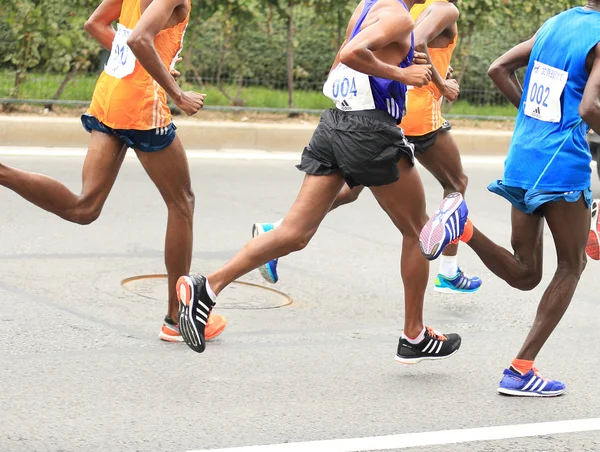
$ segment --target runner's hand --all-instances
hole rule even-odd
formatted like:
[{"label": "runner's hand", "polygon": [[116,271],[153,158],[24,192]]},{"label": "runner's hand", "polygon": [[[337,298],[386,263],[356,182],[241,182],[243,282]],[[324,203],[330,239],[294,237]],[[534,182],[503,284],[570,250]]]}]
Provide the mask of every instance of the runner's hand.
[{"label": "runner's hand", "polygon": [[423,65],[419,64],[417,65],[412,65],[406,68],[402,69],[402,77],[397,80],[406,85],[410,86],[421,87],[428,84],[431,80],[432,74],[431,69],[431,65]]},{"label": "runner's hand", "polygon": [[441,94],[446,100],[450,102],[454,102],[458,97],[460,92],[460,88],[458,82],[453,79],[449,79],[444,81],[444,88]]},{"label": "runner's hand", "polygon": [[413,64],[424,65],[430,64],[425,53],[417,52],[416,53],[415,51],[413,60]]},{"label": "runner's hand", "polygon": [[[177,80],[181,75],[182,74],[173,67],[170,71],[171,76]],[[182,61],[182,57],[179,57],[175,62],[175,64],[180,62]]]},{"label": "runner's hand", "polygon": [[191,91],[183,92],[179,100],[174,102],[178,108],[185,112],[189,116],[193,115],[199,111],[204,105],[204,100],[207,94],[201,94]]},{"label": "runner's hand", "polygon": [[449,66],[448,69],[446,76],[446,79],[451,79],[453,75],[454,70],[452,66]]}]

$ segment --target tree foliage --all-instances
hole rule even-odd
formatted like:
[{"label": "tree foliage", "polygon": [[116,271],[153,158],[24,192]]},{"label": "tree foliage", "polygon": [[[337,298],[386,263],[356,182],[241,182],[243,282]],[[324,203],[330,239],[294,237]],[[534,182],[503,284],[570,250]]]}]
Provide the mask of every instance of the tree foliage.
[{"label": "tree foliage", "polygon": [[[244,105],[242,87],[253,84],[290,89],[290,103],[293,102],[292,88],[318,90],[323,82],[345,33],[347,22],[358,1],[332,0],[194,0],[191,20],[185,36],[184,61],[181,68],[185,78],[217,84],[233,105]],[[65,86],[73,74],[84,71],[96,72],[100,66],[101,48],[83,32],[83,24],[101,0],[0,0],[0,66],[15,70],[14,96],[18,95],[19,85],[29,71],[51,71],[65,74]],[[461,12],[459,23],[460,40],[453,63],[464,89],[490,90],[491,85],[486,75],[487,66],[498,56],[512,46],[530,37],[547,18],[567,8],[583,4],[584,0],[459,0],[457,5]]]}]

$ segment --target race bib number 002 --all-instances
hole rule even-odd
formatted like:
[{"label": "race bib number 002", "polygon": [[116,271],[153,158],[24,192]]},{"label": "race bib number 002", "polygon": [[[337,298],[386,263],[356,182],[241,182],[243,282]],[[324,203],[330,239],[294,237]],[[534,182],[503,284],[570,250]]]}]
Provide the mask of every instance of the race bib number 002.
[{"label": "race bib number 002", "polygon": [[130,75],[135,69],[136,58],[127,44],[127,41],[132,31],[121,24],[118,24],[118,26],[115,37],[112,44],[112,48],[110,56],[105,66],[105,72],[114,77],[120,79]]},{"label": "race bib number 002", "polygon": [[371,110],[375,109],[375,104],[370,83],[369,76],[354,70],[340,63],[330,74],[323,88],[324,95],[334,101],[338,109],[346,111]]},{"label": "race bib number 002", "polygon": [[546,122],[559,123],[562,117],[562,113],[561,98],[568,79],[568,74],[567,72],[539,62],[535,60],[533,69],[531,73],[526,100],[525,98],[524,113],[528,116]]}]

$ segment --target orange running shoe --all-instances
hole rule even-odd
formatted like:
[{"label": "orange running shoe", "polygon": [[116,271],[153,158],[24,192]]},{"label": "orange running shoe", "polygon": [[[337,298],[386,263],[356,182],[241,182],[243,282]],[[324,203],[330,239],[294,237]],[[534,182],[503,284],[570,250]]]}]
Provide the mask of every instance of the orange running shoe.
[{"label": "orange running shoe", "polygon": [[[180,332],[179,325],[173,321],[168,315],[164,320],[159,336],[161,340],[169,342],[185,342]],[[205,338],[207,341],[215,338],[223,332],[227,324],[226,318],[213,312],[209,317],[205,331]]]},{"label": "orange running shoe", "polygon": [[591,208],[591,222],[587,245],[586,248],[586,252],[589,257],[594,260],[600,260],[600,234],[598,229],[599,227],[598,220],[599,222],[599,204],[598,200],[593,200]]}]

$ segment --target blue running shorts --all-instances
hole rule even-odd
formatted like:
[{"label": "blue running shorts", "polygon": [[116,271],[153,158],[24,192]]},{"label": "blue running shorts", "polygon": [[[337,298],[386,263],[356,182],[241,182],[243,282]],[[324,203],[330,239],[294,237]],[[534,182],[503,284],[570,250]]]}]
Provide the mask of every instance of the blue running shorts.
[{"label": "blue running shorts", "polygon": [[94,130],[111,135],[115,136],[125,143],[128,147],[139,150],[143,152],[154,152],[162,150],[171,145],[176,135],[176,126],[172,123],[165,127],[147,130],[119,129],[114,129],[102,123],[95,117],[88,114],[81,115],[82,124],[86,131],[90,133]]},{"label": "blue running shorts", "polygon": [[584,190],[571,191],[565,192],[554,192],[543,190],[531,189],[527,190],[522,188],[504,185],[500,179],[488,186],[488,190],[508,200],[514,207],[527,214],[540,214],[539,209],[545,204],[556,201],[564,200],[571,203],[576,202],[583,196],[587,206],[590,208],[593,200],[593,195],[592,191],[589,187]]}]

